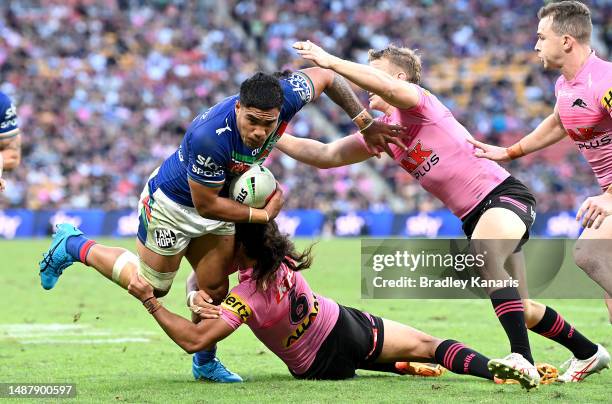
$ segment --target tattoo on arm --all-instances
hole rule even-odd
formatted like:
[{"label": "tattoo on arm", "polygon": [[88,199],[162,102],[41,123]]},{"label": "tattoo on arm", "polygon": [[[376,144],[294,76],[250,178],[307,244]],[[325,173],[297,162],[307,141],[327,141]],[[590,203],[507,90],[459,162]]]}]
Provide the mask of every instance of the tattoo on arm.
[{"label": "tattoo on arm", "polygon": [[352,119],[360,113],[364,108],[357,96],[346,79],[335,72],[333,84],[324,90],[325,94],[335,103],[343,109],[349,116]]}]

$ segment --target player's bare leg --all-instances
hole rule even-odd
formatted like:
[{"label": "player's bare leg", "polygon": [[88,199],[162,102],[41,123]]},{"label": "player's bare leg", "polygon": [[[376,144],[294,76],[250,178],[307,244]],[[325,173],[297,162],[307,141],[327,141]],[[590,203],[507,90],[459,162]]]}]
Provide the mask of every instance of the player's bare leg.
[{"label": "player's bare leg", "polygon": [[580,237],[577,241],[574,248],[574,258],[576,265],[580,267],[585,273],[605,290],[610,295],[612,295],[612,217],[608,216],[598,229],[592,228],[585,228]]},{"label": "player's bare leg", "polygon": [[[191,240],[185,255],[195,272],[197,287],[207,292],[215,303],[220,303],[227,293],[229,285],[228,275],[232,272],[232,265],[234,254],[234,235],[221,235],[207,234]],[[241,377],[225,368],[216,357],[216,345],[210,349],[195,353],[193,357],[192,372],[195,379],[207,379],[220,382],[242,382]],[[194,278],[190,276],[188,280],[187,290],[191,290],[190,281]],[[192,316],[194,322],[199,321],[199,316]]]},{"label": "player's bare leg", "polygon": [[406,325],[401,324],[391,320],[383,319],[384,327],[384,341],[382,350],[375,363],[363,367],[363,369],[406,374],[404,370],[406,362],[432,362],[443,366],[454,373],[467,374],[492,380],[493,376],[487,368],[488,358],[456,341],[452,340],[443,340],[432,336]]},{"label": "player's bare leg", "polygon": [[526,279],[526,268],[523,252],[518,252],[509,257],[506,263],[506,268],[511,275],[520,281],[519,292],[523,299],[525,321],[527,328],[566,347],[572,352],[573,356],[570,362],[588,365],[594,357],[598,357],[592,364],[591,372],[587,374],[580,374],[580,380],[564,380],[572,378],[568,375],[584,370],[584,366],[579,370],[575,364],[573,371],[571,363],[567,370],[571,373],[566,372],[558,379],[562,381],[577,381],[582,380],[589,374],[599,371],[607,365],[606,359],[607,353],[603,347],[601,348],[583,335],[552,308],[528,298],[528,293]]},{"label": "player's bare leg", "polygon": [[[496,314],[509,339],[511,353],[503,359],[495,359],[489,362],[489,368],[500,378],[504,379],[513,378],[520,382],[522,386],[528,389],[535,387],[539,384],[540,378],[533,361],[525,320],[523,303],[517,287],[508,286],[501,288],[491,288],[487,290]],[[485,267],[482,273],[483,278],[501,281],[509,281],[510,277],[505,268],[506,262],[516,249],[527,228],[522,219],[511,210],[502,208],[491,208],[484,212],[477,224],[472,235],[471,245],[475,253],[485,255]]]}]

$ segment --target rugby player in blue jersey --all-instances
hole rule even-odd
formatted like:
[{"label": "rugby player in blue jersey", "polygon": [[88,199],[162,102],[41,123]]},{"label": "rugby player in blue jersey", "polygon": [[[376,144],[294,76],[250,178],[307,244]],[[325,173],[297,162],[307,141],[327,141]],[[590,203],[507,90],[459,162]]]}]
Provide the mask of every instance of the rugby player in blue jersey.
[{"label": "rugby player in blue jersey", "polygon": [[[91,266],[124,288],[128,286],[132,268],[136,267],[143,278],[154,287],[156,296],[163,296],[168,292],[183,257],[187,258],[195,272],[198,288],[205,293],[190,293],[188,300],[190,306],[205,301],[220,302],[228,292],[228,277],[234,250],[234,222],[266,223],[276,217],[283,204],[282,192],[278,190],[263,209],[250,208],[226,197],[231,178],[244,172],[252,165],[262,163],[282,135],[290,120],[301,108],[324,92],[349,115],[361,130],[370,148],[377,151],[384,149],[391,154],[388,143],[401,144],[395,137],[402,127],[375,122],[363,107],[349,85],[341,76],[322,68],[310,68],[299,71],[270,75],[258,73],[243,82],[239,94],[227,98],[198,116],[192,121],[178,149],[151,174],[139,201],[140,221],[137,244],[138,257],[124,249],[100,245],[84,237],[81,231],[68,224],[59,225],[50,247],[40,264],[41,284],[46,289],[53,288],[62,272],[75,261]],[[227,370],[216,358],[214,349],[194,354],[192,370],[195,378],[226,382],[242,381],[240,377]]]},{"label": "rugby player in blue jersey", "polygon": [[5,186],[5,182],[2,178],[3,171],[11,170],[15,168],[20,164],[21,154],[21,139],[20,130],[18,126],[16,108],[8,96],[0,91],[0,192],[4,190]]}]

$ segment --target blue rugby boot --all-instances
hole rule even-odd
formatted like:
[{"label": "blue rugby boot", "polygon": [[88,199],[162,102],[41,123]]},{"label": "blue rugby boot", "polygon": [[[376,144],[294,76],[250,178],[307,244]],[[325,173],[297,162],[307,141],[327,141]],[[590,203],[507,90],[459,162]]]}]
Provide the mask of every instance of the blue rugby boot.
[{"label": "blue rugby boot", "polygon": [[52,242],[50,247],[47,252],[43,254],[43,260],[39,263],[41,284],[44,289],[49,290],[53,288],[62,274],[64,270],[77,260],[70,255],[67,250],[67,242],[70,237],[75,236],[79,236],[83,234],[82,232],[71,224],[64,223],[56,226],[56,231],[52,238]]},{"label": "blue rugby boot", "polygon": [[215,357],[201,365],[197,364],[196,356],[194,354],[192,365],[192,374],[196,380],[206,380],[221,383],[236,383],[243,382],[243,380],[239,375],[234,373],[229,370]]}]

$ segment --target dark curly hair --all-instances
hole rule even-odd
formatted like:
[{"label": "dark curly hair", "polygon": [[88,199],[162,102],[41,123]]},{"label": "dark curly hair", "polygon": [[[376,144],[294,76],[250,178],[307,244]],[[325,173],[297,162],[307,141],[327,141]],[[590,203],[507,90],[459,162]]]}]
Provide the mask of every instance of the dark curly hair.
[{"label": "dark curly hair", "polygon": [[278,78],[273,75],[258,72],[243,82],[240,88],[240,104],[248,108],[253,107],[262,110],[268,110],[276,108],[280,110],[283,104],[284,98],[283,91]]},{"label": "dark curly hair", "polygon": [[256,260],[253,270],[253,278],[256,282],[256,286],[258,290],[265,290],[269,283],[274,277],[279,266],[283,263],[293,270],[298,271],[309,268],[313,260],[311,252],[313,246],[311,245],[301,253],[297,252],[293,243],[286,234],[281,233],[275,221],[263,224],[236,223],[236,231],[235,238],[237,246],[241,245],[244,247],[245,253],[249,258]]}]

